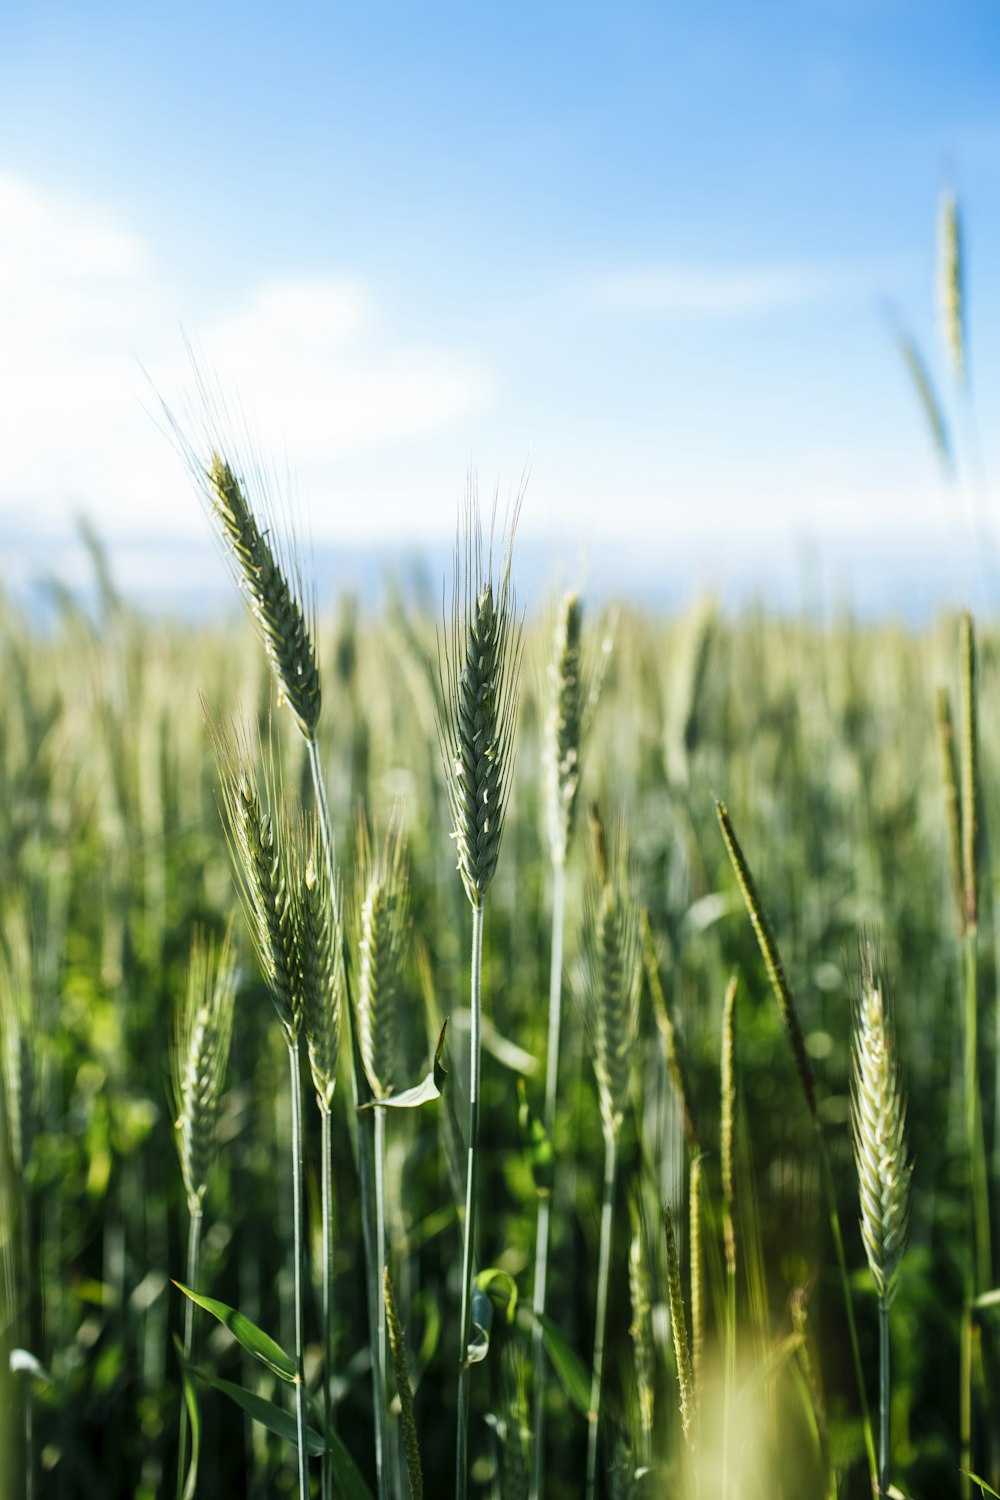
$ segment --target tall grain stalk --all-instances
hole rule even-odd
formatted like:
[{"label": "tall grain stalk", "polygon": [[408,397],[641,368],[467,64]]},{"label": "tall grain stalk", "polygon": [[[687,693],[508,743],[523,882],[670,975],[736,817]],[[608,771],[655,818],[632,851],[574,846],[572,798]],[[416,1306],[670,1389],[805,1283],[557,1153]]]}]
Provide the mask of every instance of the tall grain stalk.
[{"label": "tall grain stalk", "polygon": [[[552,876],[552,923],[546,1075],[543,1124],[550,1145],[554,1140],[561,1038],[562,988],[566,859],[574,825],[574,815],[579,792],[584,688],[581,657],[582,608],[576,593],[564,596],[556,625],[553,658],[549,668],[552,697],[546,722],[545,769],[547,828]],[[539,1500],[543,1490],[546,1363],[541,1322],[536,1318],[533,1329],[533,1433],[530,1500]],[[551,1209],[551,1187],[539,1193],[536,1233],[533,1306],[536,1316],[545,1314]]]},{"label": "tall grain stalk", "polygon": [[860,948],[860,988],[855,1010],[853,1046],[852,1126],[860,1195],[862,1239],[879,1300],[879,1496],[889,1495],[890,1440],[889,1311],[894,1296],[908,1228],[911,1170],[905,1135],[905,1110],[895,1049],[895,1037],[882,957],[863,937]]},{"label": "tall grain stalk", "polygon": [[[202,1217],[209,1173],[216,1149],[216,1128],[230,1050],[235,992],[235,955],[229,931],[218,948],[198,930],[193,937],[185,993],[175,1012],[171,1059],[171,1081],[175,1136],[189,1214],[186,1285],[198,1292]],[[177,1500],[185,1493],[188,1439],[188,1403],[181,1397],[177,1479]],[[183,1350],[186,1361],[192,1359],[194,1302],[187,1298],[184,1311]]]},{"label": "tall grain stalk", "polygon": [[723,1427],[723,1500],[728,1498],[731,1428],[735,1401],[737,1340],[737,1245],[735,1207],[734,1149],[736,1106],[735,1031],[735,1003],[738,977],[733,973],[727,986],[723,1010],[721,1060],[721,1122],[720,1137],[724,1222],[724,1243],[726,1274],[725,1367]]},{"label": "tall grain stalk", "polygon": [[[392,1093],[398,1050],[399,1020],[398,1014],[399,986],[408,912],[408,884],[404,842],[397,814],[391,822],[382,850],[373,857],[366,824],[359,828],[359,889],[362,894],[359,943],[360,962],[357,1001],[358,1036],[365,1073],[375,1101],[375,1206],[376,1262],[384,1284],[387,1267],[385,1183],[385,1109],[377,1106]],[[377,1329],[378,1390],[383,1412],[383,1430],[387,1433],[387,1384],[386,1303],[383,1295]]]},{"label": "tall grain stalk", "polygon": [[293,1216],[295,1408],[299,1500],[309,1500],[304,1339],[303,1129],[299,1040],[303,1014],[300,897],[288,826],[273,758],[266,769],[267,803],[262,802],[246,734],[233,738],[216,726],[211,726],[221,778],[221,803],[235,876],[258,961],[270,991],[274,1012],[288,1050],[292,1115],[292,1194]]},{"label": "tall grain stalk", "polygon": [[[972,1468],[972,1373],[973,1309],[976,1296],[991,1285],[992,1262],[988,1174],[980,1092],[978,1045],[978,889],[976,851],[978,827],[978,736],[975,633],[971,614],[964,613],[961,620],[960,826],[961,830],[962,900],[959,912],[960,929],[963,935],[964,1019],[964,1090],[966,1147],[969,1165],[969,1205],[970,1231],[964,1277],[964,1296],[960,1346],[960,1435],[963,1470]],[[963,1494],[971,1494],[970,1480],[963,1475]]]},{"label": "tall grain stalk", "polygon": [[[167,415],[226,550],[226,560],[262,643],[282,701],[287,705],[306,745],[328,891],[333,904],[333,924],[340,935],[343,984],[350,1025],[353,1103],[356,1110],[371,1098],[358,1050],[351,994],[351,972],[337,876],[331,820],[317,737],[322,698],[317,652],[314,602],[306,584],[293,538],[286,538],[272,498],[269,480],[260,461],[251,457],[240,472],[218,448],[212,428],[213,396],[204,378],[198,385],[206,414],[211,453],[207,464]],[[358,1124],[358,1158],[369,1336],[374,1351],[383,1296],[376,1265],[373,1182],[373,1123],[361,1117]],[[379,1399],[377,1365],[372,1361],[376,1462],[379,1500],[386,1500],[384,1405]],[[331,1325],[327,1321],[324,1345],[327,1384],[332,1366]],[[332,1480],[329,1457],[323,1457],[324,1493],[328,1493]],[[323,1128],[324,1160],[330,1161],[329,1117]],[[330,1305],[329,1285],[325,1291],[326,1307]]]},{"label": "tall grain stalk", "polygon": [[641,975],[637,917],[629,886],[627,847],[623,829],[619,827],[609,852],[602,825],[595,811],[592,817],[595,851],[595,870],[587,894],[583,945],[585,968],[587,1026],[591,1044],[605,1148],[599,1259],[589,1418],[586,1493],[589,1500],[595,1496],[608,1294],[618,1163],[618,1140],[628,1102],[633,1049],[635,1045],[639,986]]},{"label": "tall grain stalk", "polygon": [[737,838],[726,807],[717,801],[716,811],[726,849],[758,943],[772,989],[780,1011],[814,1129],[830,1226],[841,1284],[872,1485],[878,1485],[878,1463],[862,1364],[849,1277],[830,1159],[817,1108],[815,1082],[794,1000],[772,926],[762,903],[752,872]]},{"label": "tall grain stalk", "polygon": [[[327,865],[321,854],[322,837],[318,813],[303,821],[299,838],[297,872],[301,918],[300,943],[304,1021],[314,1094],[321,1121],[322,1276],[321,1320],[324,1355],[323,1407],[327,1431],[333,1429],[333,1334],[332,1109],[336,1079],[344,982],[341,900],[330,885]],[[333,1477],[329,1456],[324,1453],[321,1474],[321,1500],[331,1500]]]},{"label": "tall grain stalk", "polygon": [[455,549],[452,608],[439,649],[440,703],[439,736],[452,820],[458,867],[472,910],[470,1005],[471,1011],[468,1132],[462,1274],[461,1337],[457,1409],[455,1494],[458,1500],[467,1496],[470,1387],[469,1349],[476,1222],[482,1002],[482,942],[485,899],[496,871],[510,783],[522,631],[516,615],[511,569],[516,507],[494,576],[493,527],[488,552],[484,547],[481,519],[474,490],[470,487]]}]

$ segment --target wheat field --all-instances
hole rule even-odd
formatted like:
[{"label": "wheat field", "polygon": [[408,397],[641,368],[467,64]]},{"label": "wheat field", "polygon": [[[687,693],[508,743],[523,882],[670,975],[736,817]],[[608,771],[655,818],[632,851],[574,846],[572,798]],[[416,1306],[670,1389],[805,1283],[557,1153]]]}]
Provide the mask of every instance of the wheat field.
[{"label": "wheat field", "polygon": [[974,1494],[1000,1474],[993,1226],[1000,1166],[996,920],[991,844],[1000,788],[997,643],[992,630],[949,616],[922,633],[843,617],[827,624],[704,600],[676,618],[516,596],[517,551],[463,511],[454,603],[441,612],[403,583],[374,612],[345,597],[332,615],[309,600],[308,559],[273,551],[273,532],[241,510],[237,469],[205,467],[251,613],[199,626],[148,618],[125,601],[97,552],[95,604],[54,589],[44,627],[9,600],[2,607],[0,1017],[2,1021],[0,1466],[4,1496],[231,1496],[730,1497]]}]

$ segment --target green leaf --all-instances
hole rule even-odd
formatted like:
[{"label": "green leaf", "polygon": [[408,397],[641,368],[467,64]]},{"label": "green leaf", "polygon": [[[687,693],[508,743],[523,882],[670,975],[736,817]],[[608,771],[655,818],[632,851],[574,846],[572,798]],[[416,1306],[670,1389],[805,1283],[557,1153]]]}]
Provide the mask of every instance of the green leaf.
[{"label": "green leaf", "polygon": [[1000,1496],[996,1490],[992,1488],[988,1482],[972,1471],[961,1469],[960,1472],[971,1480],[980,1487],[981,1492],[985,1495],[995,1497],[995,1500],[1000,1500]]},{"label": "green leaf", "polygon": [[976,1297],[973,1303],[973,1307],[985,1309],[1000,1306],[1000,1288],[993,1289]]},{"label": "green leaf", "polygon": [[507,1323],[513,1323],[518,1303],[518,1294],[515,1280],[508,1272],[498,1267],[492,1267],[479,1272],[475,1278],[475,1286],[490,1296],[491,1300],[504,1309]]},{"label": "green leaf", "polygon": [[[194,1374],[206,1384],[226,1395],[245,1411],[254,1420],[276,1435],[287,1441],[294,1447],[297,1443],[297,1431],[295,1415],[251,1391],[203,1370],[195,1369]],[[315,1456],[323,1454],[327,1446],[322,1435],[312,1427],[306,1426],[306,1447],[309,1454]]]},{"label": "green leaf", "polygon": [[220,1301],[196,1293],[176,1280],[173,1284],[195,1304],[208,1312],[224,1325],[243,1348],[260,1360],[277,1376],[290,1383],[296,1383],[296,1367],[293,1361],[278,1344],[242,1313]]},{"label": "green leaf", "polygon": [[565,1393],[570,1401],[583,1416],[590,1418],[590,1379],[582,1359],[568,1342],[557,1326],[547,1315],[531,1312],[531,1315],[542,1329],[543,1343]]},{"label": "green leaf", "polygon": [[448,1022],[447,1018],[442,1026],[436,1049],[431,1070],[420,1083],[400,1093],[369,1101],[358,1107],[360,1109],[388,1107],[393,1108],[415,1108],[440,1097],[447,1074],[441,1061]]}]

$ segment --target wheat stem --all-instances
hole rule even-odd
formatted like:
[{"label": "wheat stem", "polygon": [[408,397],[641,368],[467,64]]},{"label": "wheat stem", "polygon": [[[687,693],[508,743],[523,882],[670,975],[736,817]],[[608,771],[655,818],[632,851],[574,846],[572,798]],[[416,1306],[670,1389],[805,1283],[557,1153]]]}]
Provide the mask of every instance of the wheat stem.
[{"label": "wheat stem", "polygon": [[605,1141],[605,1156],[595,1328],[590,1399],[586,1489],[587,1500],[594,1500],[596,1491],[598,1444],[602,1390],[605,1336],[617,1169],[617,1135],[609,1132]]},{"label": "wheat stem", "polygon": [[288,1041],[292,1111],[292,1185],[293,1207],[294,1305],[294,1358],[296,1370],[295,1396],[299,1500],[309,1500],[309,1482],[306,1437],[306,1391],[304,1367],[304,1313],[303,1298],[305,1277],[303,1211],[303,1122],[300,1057],[297,1037]]},{"label": "wheat stem", "polygon": [[[353,984],[347,944],[347,927],[340,907],[329,806],[316,738],[314,733],[306,741],[314,800],[317,808],[321,845],[330,888],[335,903],[334,918],[339,937],[351,1061],[352,1102],[357,1119],[358,1161],[363,1245],[366,1274],[366,1303],[370,1348],[375,1351],[378,1340],[378,1308],[381,1298],[378,1282],[374,1223],[373,1162],[374,1123],[366,1119],[375,1111],[361,1107],[370,1103],[373,1097],[363,1067],[352,993]],[[378,1371],[374,1355],[372,1368],[376,1469],[379,1500],[386,1500],[383,1458],[385,1447],[385,1422],[384,1405],[378,1398]],[[323,1466],[329,1468],[329,1459],[324,1455]]]},{"label": "wheat stem", "polygon": [[[565,863],[557,860],[553,865],[553,896],[546,1079],[543,1126],[550,1145],[554,1140],[561,1033],[561,1003],[565,897]],[[536,1318],[533,1329],[533,1436],[530,1500],[540,1500],[544,1478],[545,1389],[547,1368],[541,1325]],[[539,1196],[536,1234],[533,1309],[536,1314],[545,1314],[551,1206],[551,1191]]]},{"label": "wheat stem", "polygon": [[[198,1291],[202,1213],[200,1209],[190,1214],[186,1266],[186,1285],[193,1290]],[[188,1456],[188,1419],[187,1403],[182,1392],[180,1416],[180,1428],[178,1445],[177,1500],[181,1500],[184,1490]],[[183,1338],[183,1349],[185,1360],[190,1361],[193,1349],[193,1332],[194,1302],[189,1298],[185,1298]]]},{"label": "wheat stem", "polygon": [[734,1161],[736,1098],[735,1043],[735,1002],[738,978],[733,974],[728,982],[723,1009],[721,1063],[721,1170],[723,1191],[726,1280],[725,1371],[723,1425],[723,1500],[728,1500],[731,1426],[736,1384],[737,1327],[737,1245],[735,1221]]},{"label": "wheat stem", "polygon": [[[326,1431],[333,1432],[335,1424],[335,1413],[333,1397],[333,1259],[334,1247],[332,1213],[332,1118],[329,1112],[321,1112],[321,1168],[322,1266],[321,1313],[324,1356],[323,1408]],[[332,1500],[332,1469],[324,1454],[321,1472],[321,1500]]]},{"label": "wheat stem", "polygon": [[456,1448],[456,1498],[463,1500],[467,1493],[468,1471],[468,1435],[471,1368],[468,1357],[471,1328],[472,1285],[475,1244],[481,1038],[481,999],[483,908],[481,903],[473,906],[470,972],[470,1002],[471,1014],[468,1136],[462,1274],[461,1337],[458,1395],[458,1414]]}]

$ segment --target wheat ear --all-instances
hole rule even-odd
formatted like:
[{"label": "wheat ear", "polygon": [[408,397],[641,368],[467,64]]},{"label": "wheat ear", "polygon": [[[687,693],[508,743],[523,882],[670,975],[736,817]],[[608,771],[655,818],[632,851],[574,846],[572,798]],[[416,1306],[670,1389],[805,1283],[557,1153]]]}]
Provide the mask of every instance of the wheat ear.
[{"label": "wheat ear", "polygon": [[587,690],[583,672],[581,643],[583,612],[579,594],[570,591],[562,599],[555,627],[552,658],[549,665],[550,703],[545,725],[544,756],[547,820],[550,854],[553,864],[564,864],[571,836],[580,784],[583,721]]},{"label": "wheat ear", "polygon": [[510,782],[522,634],[515,603],[511,567],[517,508],[495,565],[493,529],[486,549],[475,488],[470,487],[455,549],[451,622],[439,646],[440,705],[439,732],[459,870],[472,907],[480,907],[495,873],[504,824]]},{"label": "wheat ear", "polygon": [[313,735],[321,709],[320,679],[314,643],[315,631],[314,608],[305,595],[300,564],[290,543],[278,541],[279,527],[275,524],[274,507],[258,467],[242,471],[216,449],[205,466],[203,480],[209,511],[228,549],[231,568],[255,624],[282,695],[306,739]]},{"label": "wheat ear", "polygon": [[665,1211],[665,1233],[667,1264],[667,1278],[673,1340],[679,1387],[679,1406],[683,1435],[689,1448],[694,1448],[695,1394],[691,1347],[688,1335],[684,1305],[681,1270],[671,1209],[667,1207]]},{"label": "wheat ear", "polygon": [[966,349],[964,295],[964,249],[961,218],[957,197],[953,191],[948,190],[942,194],[939,215],[939,251],[938,274],[942,340],[957,384],[964,388],[968,375]]},{"label": "wheat ear", "polygon": [[906,1142],[905,1111],[896,1053],[890,1004],[884,974],[884,959],[869,940],[863,938],[860,945],[860,982],[854,1022],[852,1109],[853,1138],[861,1208],[861,1230],[866,1256],[879,1298],[880,1356],[879,1494],[888,1495],[889,1446],[889,1310],[894,1296],[909,1224],[911,1166]]},{"label": "wheat ear", "polygon": [[[229,930],[218,946],[197,928],[193,936],[185,991],[174,1013],[174,1031],[170,1055],[175,1137],[189,1212],[186,1286],[198,1291],[203,1207],[209,1172],[215,1155],[217,1122],[229,1056],[235,997],[235,954]],[[178,1449],[177,1495],[193,1484],[194,1476],[187,1476],[188,1442],[188,1406],[182,1395]],[[185,1359],[192,1357],[194,1302],[185,1298],[183,1348]]]},{"label": "wheat ear", "polygon": [[636,1031],[640,970],[637,918],[630,888],[627,845],[620,823],[609,844],[596,809],[592,813],[595,871],[588,888],[583,945],[587,1027],[591,1045],[605,1145],[605,1154],[595,1330],[589,1420],[586,1494],[589,1500],[596,1494],[597,1465],[608,1292],[617,1174],[617,1146],[629,1095]]},{"label": "wheat ear", "polygon": [[398,1055],[401,968],[408,922],[409,892],[405,843],[398,811],[392,818],[381,851],[373,853],[366,823],[358,824],[359,890],[363,893],[359,919],[359,973],[356,1000],[360,1046],[366,1073],[376,1101],[391,1094]]},{"label": "wheat ear", "polygon": [[[544,761],[548,841],[552,874],[552,921],[546,1071],[543,1127],[550,1144],[554,1138],[561,1043],[563,950],[565,911],[565,866],[579,790],[586,695],[581,655],[582,607],[577,593],[565,594],[558,615],[549,670],[550,704],[545,726]],[[534,1374],[531,1500],[540,1500],[544,1486],[545,1396],[547,1369],[540,1316],[545,1314],[552,1195],[546,1194],[539,1197],[536,1233],[533,1309],[537,1316],[533,1329],[533,1368]]]},{"label": "wheat ear", "polygon": [[468,1486],[468,1438],[471,1368],[468,1356],[471,1328],[473,1263],[475,1248],[481,1035],[483,903],[496,869],[510,784],[522,635],[516,612],[511,572],[513,540],[519,501],[494,571],[493,524],[488,552],[485,548],[475,488],[471,483],[456,542],[450,622],[439,641],[440,716],[438,726],[459,870],[473,912],[470,972],[470,1040],[469,1103],[456,1442],[456,1500],[465,1500]]},{"label": "wheat ear", "polygon": [[[192,1216],[200,1216],[216,1145],[216,1127],[230,1049],[235,995],[235,955],[230,932],[218,944],[196,929],[192,941],[186,987],[180,1004],[176,1007],[171,1052],[171,1080],[176,1142],[189,1211]],[[195,1281],[187,1284],[196,1289]]]},{"label": "wheat ear", "polygon": [[643,1467],[651,1471],[655,1405],[655,1372],[651,1330],[651,1313],[652,1301],[648,1252],[641,1203],[637,1194],[633,1192],[629,1199],[631,1234],[629,1249],[629,1288],[632,1319],[629,1332],[633,1342],[635,1372],[642,1446]]}]

